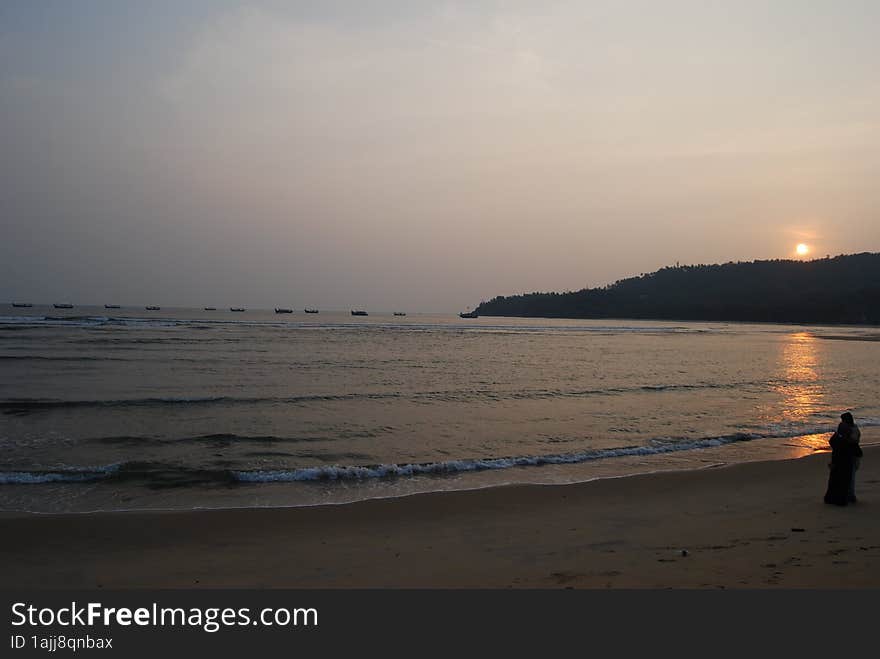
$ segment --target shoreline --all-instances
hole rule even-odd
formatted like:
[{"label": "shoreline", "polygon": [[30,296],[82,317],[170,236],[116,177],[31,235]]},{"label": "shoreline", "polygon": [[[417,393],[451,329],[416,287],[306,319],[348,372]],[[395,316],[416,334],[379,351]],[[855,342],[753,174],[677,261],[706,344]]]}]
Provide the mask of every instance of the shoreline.
[{"label": "shoreline", "polygon": [[[800,458],[780,458],[773,460],[758,460],[734,463],[712,463],[697,467],[673,469],[659,469],[643,472],[598,476],[566,483],[543,482],[504,483],[497,484],[493,483],[457,489],[417,491],[369,497],[361,499],[330,502],[277,505],[204,506],[189,508],[127,508],[54,512],[19,510],[0,510],[0,521],[38,516],[43,517],[59,517],[101,515],[187,513],[220,512],[228,512],[254,510],[281,510],[323,508],[358,505],[367,502],[384,502],[425,496],[480,492],[492,489],[512,489],[524,487],[563,487],[583,485],[599,481],[634,478],[659,474],[695,472],[712,469],[721,469],[751,462],[774,462]],[[880,446],[880,443],[862,446]]]},{"label": "shoreline", "polygon": [[787,460],[739,463],[693,470],[667,471],[559,485],[511,485],[306,507],[83,513],[70,514],[0,513],[7,540],[0,547],[0,577],[6,588],[191,588],[232,587],[283,588],[878,588],[880,579],[880,447],[864,444],[865,457],[857,478],[858,504],[841,508],[822,503],[827,475],[828,453]]}]

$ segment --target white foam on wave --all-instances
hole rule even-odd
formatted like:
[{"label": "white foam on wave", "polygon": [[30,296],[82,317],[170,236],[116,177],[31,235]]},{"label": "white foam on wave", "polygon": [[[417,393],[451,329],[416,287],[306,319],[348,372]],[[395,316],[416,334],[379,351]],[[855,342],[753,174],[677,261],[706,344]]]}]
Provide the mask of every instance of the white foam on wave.
[{"label": "white foam on wave", "polygon": [[285,470],[232,471],[232,477],[241,482],[280,482],[334,480],[361,480],[378,478],[425,475],[435,475],[549,465],[572,464],[608,458],[630,456],[644,456],[718,446],[728,443],[760,438],[760,435],[742,434],[731,436],[647,446],[635,446],[612,449],[586,451],[577,453],[445,461],[428,463],[386,464],[371,466],[322,466]]}]

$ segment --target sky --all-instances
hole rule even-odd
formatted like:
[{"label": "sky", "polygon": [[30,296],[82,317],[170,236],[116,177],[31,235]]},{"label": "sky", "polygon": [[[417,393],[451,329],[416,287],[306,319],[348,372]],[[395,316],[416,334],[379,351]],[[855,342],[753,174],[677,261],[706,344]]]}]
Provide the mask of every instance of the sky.
[{"label": "sky", "polygon": [[797,243],[810,245],[810,257],[880,250],[880,78],[879,3],[867,0],[615,1],[240,1],[2,0],[0,21],[0,301],[336,308],[452,312],[500,295],[594,287],[669,265],[794,258]]}]

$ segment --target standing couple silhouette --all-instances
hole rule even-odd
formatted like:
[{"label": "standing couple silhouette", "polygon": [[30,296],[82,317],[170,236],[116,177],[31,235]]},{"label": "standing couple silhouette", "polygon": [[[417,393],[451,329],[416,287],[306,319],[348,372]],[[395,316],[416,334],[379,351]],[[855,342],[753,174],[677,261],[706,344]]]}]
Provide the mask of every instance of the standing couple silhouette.
[{"label": "standing couple silhouette", "polygon": [[841,415],[841,422],[829,441],[832,451],[828,484],[824,499],[825,503],[841,506],[857,502],[855,491],[855,477],[862,455],[862,451],[860,447],[860,431],[850,412],[846,412]]}]

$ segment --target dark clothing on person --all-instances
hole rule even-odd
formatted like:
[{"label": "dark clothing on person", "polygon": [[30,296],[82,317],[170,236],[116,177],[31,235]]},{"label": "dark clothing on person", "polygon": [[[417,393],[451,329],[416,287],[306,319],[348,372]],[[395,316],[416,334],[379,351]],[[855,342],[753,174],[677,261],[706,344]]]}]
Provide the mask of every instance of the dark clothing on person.
[{"label": "dark clothing on person", "polygon": [[860,433],[857,426],[844,422],[840,423],[837,430],[830,439],[830,444],[832,451],[828,485],[824,499],[825,503],[843,506],[850,502],[855,502],[855,497],[853,483],[857,463],[862,454],[859,444]]}]

